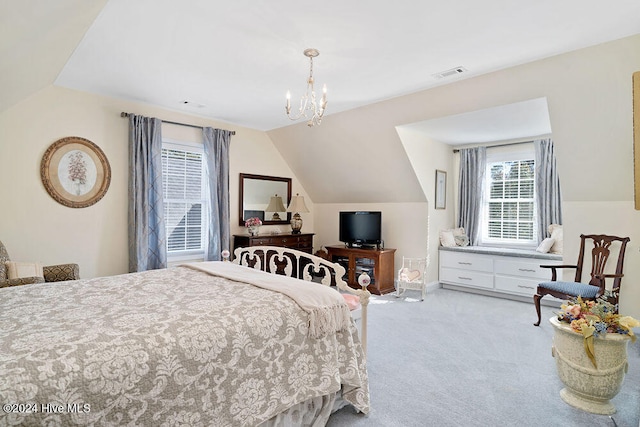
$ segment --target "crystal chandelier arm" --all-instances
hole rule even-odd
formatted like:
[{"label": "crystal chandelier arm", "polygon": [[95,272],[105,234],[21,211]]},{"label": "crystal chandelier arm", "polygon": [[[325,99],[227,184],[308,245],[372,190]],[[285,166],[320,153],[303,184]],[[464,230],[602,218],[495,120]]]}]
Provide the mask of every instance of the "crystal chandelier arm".
[{"label": "crystal chandelier arm", "polygon": [[326,106],[327,102],[326,98],[327,90],[326,84],[324,84],[323,87],[323,95],[321,101],[321,109],[323,112]]},{"label": "crystal chandelier arm", "polygon": [[310,127],[316,124],[320,124],[327,104],[326,93],[327,92],[326,85],[323,86],[323,94],[319,106],[318,104],[314,88],[313,67],[313,58],[319,55],[318,51],[314,49],[306,49],[303,54],[310,58],[310,71],[305,94],[300,98],[300,106],[296,114],[291,114],[290,92],[287,91],[285,111],[288,117],[292,120],[297,120],[303,117],[308,120],[307,123]]},{"label": "crystal chandelier arm", "polygon": [[291,114],[291,107],[289,97],[287,100],[287,104],[286,108],[287,116],[292,120],[297,120],[303,117],[308,118],[307,111],[311,108],[309,105],[309,98],[308,94],[306,94],[300,98],[300,105],[298,109],[296,114]]}]

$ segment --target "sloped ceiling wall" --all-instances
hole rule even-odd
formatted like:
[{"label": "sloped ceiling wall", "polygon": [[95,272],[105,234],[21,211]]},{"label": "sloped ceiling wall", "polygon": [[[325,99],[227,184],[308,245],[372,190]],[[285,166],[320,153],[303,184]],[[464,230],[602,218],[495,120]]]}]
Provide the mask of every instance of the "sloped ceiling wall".
[{"label": "sloped ceiling wall", "polygon": [[426,200],[395,128],[404,125],[543,97],[547,98],[553,138],[555,142],[565,202],[583,200],[598,201],[633,200],[631,101],[631,77],[640,60],[640,35],[595,46],[472,78],[325,117],[320,127],[308,128],[304,123],[267,132],[269,136],[316,203],[338,202],[417,202]]},{"label": "sloped ceiling wall", "polygon": [[[492,94],[483,98],[481,93],[469,99],[465,89],[474,79],[456,81],[451,84],[396,98],[348,111],[326,116],[320,126],[311,128],[302,123],[269,131],[269,136],[309,193],[315,203],[329,203],[424,202],[428,200],[420,184],[395,127],[430,119],[500,105],[502,94]],[[513,102],[513,98],[507,96],[504,103]]]},{"label": "sloped ceiling wall", "polygon": [[[39,90],[51,85],[84,35],[108,0],[57,0],[53,2],[45,1],[7,2],[1,10],[9,9],[7,13],[0,13],[0,76],[2,76],[2,95],[0,99],[0,112]],[[46,3],[46,7],[39,7],[41,3]]]},{"label": "sloped ceiling wall", "polygon": [[[297,176],[314,203],[367,203],[422,202],[427,201],[396,132],[395,127],[421,121],[546,96],[549,91],[559,93],[549,101],[554,137],[559,143],[560,162],[573,169],[607,170],[607,182],[621,184],[604,186],[595,174],[585,177],[586,181],[574,180],[564,184],[565,200],[626,200],[632,193],[629,149],[616,143],[621,137],[630,138],[628,111],[615,112],[605,125],[594,128],[593,123],[603,122],[604,104],[619,109],[628,101],[628,76],[611,66],[620,61],[620,51],[626,60],[637,57],[637,36],[584,50],[598,54],[571,53],[475,78],[457,81],[451,84],[325,117],[321,126],[309,128],[303,123],[269,131],[268,135]],[[34,2],[7,2],[0,10],[11,13],[0,13],[0,73],[2,80],[1,111],[52,83],[79,42],[108,0],[59,0],[50,3],[41,0]],[[588,142],[598,139],[590,150],[575,149],[568,141]],[[578,119],[585,125],[556,128],[554,123],[569,123]],[[590,83],[594,74],[608,85]],[[614,159],[608,167],[602,167],[601,158]],[[565,104],[572,99],[580,99],[567,109]],[[616,46],[612,50],[601,46]]]},{"label": "sloped ceiling wall", "polygon": [[326,117],[321,125],[311,128],[303,124],[273,130],[267,133],[299,179],[315,203],[371,203],[424,202],[426,199],[393,125],[393,119],[386,116],[385,110],[380,110],[378,105],[367,107]]}]

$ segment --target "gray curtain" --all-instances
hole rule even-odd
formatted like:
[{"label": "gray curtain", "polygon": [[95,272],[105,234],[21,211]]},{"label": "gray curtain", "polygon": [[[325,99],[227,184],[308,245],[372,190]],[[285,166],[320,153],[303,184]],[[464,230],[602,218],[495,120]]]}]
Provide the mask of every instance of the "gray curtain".
[{"label": "gray curtain", "polygon": [[166,234],[164,216],[162,178],[162,152],[161,119],[130,115],[129,120],[129,215],[128,219],[129,237],[129,271],[133,272],[167,267]]},{"label": "gray curtain", "polygon": [[458,227],[464,227],[466,233],[469,238],[470,245],[476,245],[479,241],[479,232],[481,228],[481,219],[482,201],[486,163],[486,147],[474,147],[476,148],[463,149],[459,150],[460,158],[459,191],[459,212]]},{"label": "gray curtain", "polygon": [[209,226],[209,242],[207,254],[207,260],[221,260],[221,250],[230,250],[230,216],[229,193],[229,148],[232,132],[213,128],[203,127],[204,149],[207,167],[210,199]]},{"label": "gray curtain", "polygon": [[561,193],[560,185],[554,151],[554,145],[552,139],[543,139],[539,140],[534,140],[535,157],[536,194],[538,237],[538,242],[541,242],[547,235],[547,229],[550,224],[562,224]]}]

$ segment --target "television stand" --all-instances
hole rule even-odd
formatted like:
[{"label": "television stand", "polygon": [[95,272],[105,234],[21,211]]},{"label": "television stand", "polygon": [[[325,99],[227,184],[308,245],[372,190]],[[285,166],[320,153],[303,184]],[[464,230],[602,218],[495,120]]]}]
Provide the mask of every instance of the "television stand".
[{"label": "television stand", "polygon": [[346,272],[344,279],[352,288],[359,289],[358,278],[361,274],[366,272],[371,277],[371,283],[367,288],[371,293],[379,295],[389,293],[395,291],[394,280],[395,275],[394,258],[396,249],[387,248],[383,249],[371,248],[371,249],[351,247],[343,245],[335,245],[326,247],[330,261],[341,264],[345,268]]},{"label": "television stand", "polygon": [[348,243],[344,246],[348,248],[365,249],[380,249],[378,244],[370,244],[352,243]]}]

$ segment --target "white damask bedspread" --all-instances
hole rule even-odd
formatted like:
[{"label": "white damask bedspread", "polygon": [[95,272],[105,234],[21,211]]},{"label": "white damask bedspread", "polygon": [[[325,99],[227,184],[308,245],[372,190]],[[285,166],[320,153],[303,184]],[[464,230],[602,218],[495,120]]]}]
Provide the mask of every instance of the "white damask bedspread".
[{"label": "white damask bedspread", "polygon": [[[368,381],[364,358],[353,320],[349,330],[315,338],[308,333],[308,315],[291,298],[279,293],[183,267],[177,268],[78,281],[38,284],[0,289],[0,404],[0,425],[51,425],[246,426],[258,424],[300,402],[342,390],[343,397],[361,412],[369,412]],[[322,286],[301,282],[301,286]]]}]

